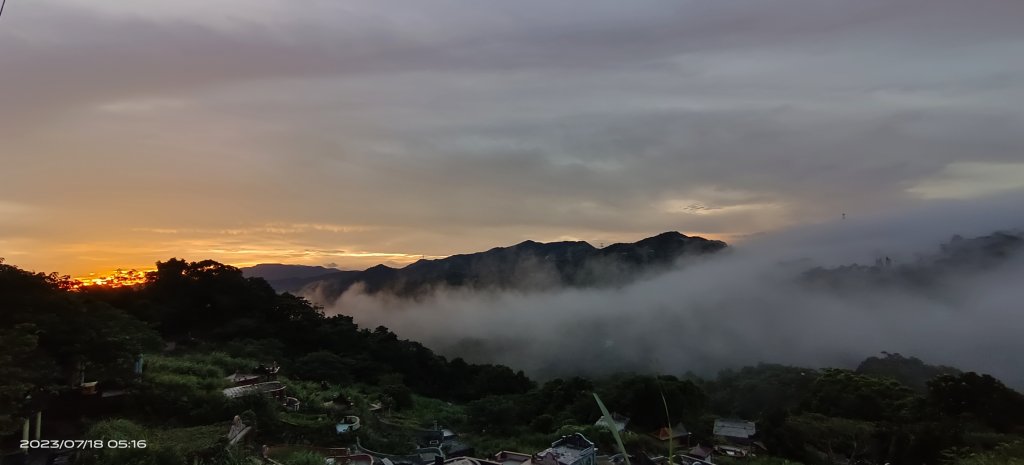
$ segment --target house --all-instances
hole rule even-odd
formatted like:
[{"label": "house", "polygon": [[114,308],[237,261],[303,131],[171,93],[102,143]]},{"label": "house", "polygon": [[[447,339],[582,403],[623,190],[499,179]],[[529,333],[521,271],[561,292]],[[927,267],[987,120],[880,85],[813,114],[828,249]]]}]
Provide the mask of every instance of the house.
[{"label": "house", "polygon": [[756,427],[754,422],[744,420],[732,419],[716,419],[714,425],[713,433],[717,442],[720,442],[715,447],[715,451],[720,454],[732,457],[745,457],[749,455],[754,444],[754,437],[756,433]]},{"label": "house", "polygon": [[[625,429],[630,420],[630,418],[624,416],[613,412],[611,415],[611,419],[616,431],[622,433]],[[602,416],[602,417],[595,422],[593,426],[603,427],[607,427],[606,418]]]},{"label": "house", "polygon": [[690,449],[687,454],[688,455],[702,461],[711,461],[713,453],[713,448],[707,446],[703,446],[699,444],[698,445]]},{"label": "house", "polygon": [[563,437],[551,444],[551,447],[534,455],[532,462],[537,465],[596,465],[596,449],[595,444],[579,433]]},{"label": "house", "polygon": [[501,465],[500,463],[483,459],[474,458],[468,457],[458,457],[445,460],[442,463],[445,465]]},{"label": "house", "polygon": [[506,451],[501,451],[494,456],[493,460],[503,465],[533,465],[532,460],[533,456],[530,454]]},{"label": "house", "polygon": [[675,444],[688,444],[690,434],[681,423],[673,427],[662,427],[650,435],[661,441],[666,442],[671,441]]},{"label": "house", "polygon": [[742,446],[718,444],[714,448],[716,453],[724,456],[741,458],[746,457],[751,454],[751,449],[746,446]]},{"label": "house", "polygon": [[756,427],[754,422],[744,420],[732,419],[716,419],[714,424],[713,433],[716,439],[721,441],[738,444],[745,444],[750,445],[753,441],[753,437],[756,433]]},{"label": "house", "polygon": [[677,462],[683,465],[712,465],[713,456],[716,450],[712,447],[699,445],[689,449],[685,452],[676,454]]}]

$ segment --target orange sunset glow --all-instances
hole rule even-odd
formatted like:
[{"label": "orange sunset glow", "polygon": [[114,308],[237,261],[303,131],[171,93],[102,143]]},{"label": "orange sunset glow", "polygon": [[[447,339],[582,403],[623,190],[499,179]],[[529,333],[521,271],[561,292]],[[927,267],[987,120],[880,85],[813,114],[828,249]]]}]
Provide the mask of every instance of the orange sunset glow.
[{"label": "orange sunset glow", "polygon": [[102,286],[114,288],[138,285],[146,282],[146,273],[156,270],[145,270],[141,271],[133,269],[127,270],[119,269],[109,273],[100,275],[91,273],[88,276],[71,278],[70,289],[74,290],[78,290],[89,287]]},{"label": "orange sunset glow", "polygon": [[[42,0],[7,2],[0,37],[0,257],[32,271],[82,276],[82,283],[109,283],[108,270],[149,268],[167,259],[212,260],[236,266],[281,263],[359,270],[381,264],[397,268],[416,261],[532,241],[583,240],[595,245],[634,241],[666,230],[727,240],[841,219],[891,214],[945,202],[1024,192],[1022,82],[1017,50],[1021,1],[993,1],[990,9],[949,1],[948,18],[969,18],[951,36],[945,14],[920,18],[915,10],[894,2],[844,0],[840,5],[793,16],[785,7],[742,8],[716,1],[684,14],[683,2],[599,2],[578,11],[562,2],[528,2],[505,11],[505,2],[314,2],[297,9],[284,0],[161,1]],[[899,18],[909,18],[920,30],[900,26]],[[782,47],[794,43],[814,44],[805,50]],[[951,56],[949,47],[975,52]],[[845,34],[824,33],[845,24]]]}]

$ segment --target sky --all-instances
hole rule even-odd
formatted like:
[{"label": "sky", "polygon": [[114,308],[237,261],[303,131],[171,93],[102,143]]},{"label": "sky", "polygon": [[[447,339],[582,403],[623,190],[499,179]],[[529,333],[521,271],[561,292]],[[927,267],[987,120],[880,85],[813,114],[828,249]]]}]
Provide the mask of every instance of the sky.
[{"label": "sky", "polygon": [[378,263],[394,264],[534,240],[632,241],[671,229],[739,243],[754,235],[829,222],[845,213],[853,219],[1024,191],[1024,2],[1017,0],[671,0],[365,1],[291,0],[8,0],[0,24],[0,257],[27,269],[75,274],[144,266],[169,258],[213,259],[236,265],[276,262],[362,268]]}]

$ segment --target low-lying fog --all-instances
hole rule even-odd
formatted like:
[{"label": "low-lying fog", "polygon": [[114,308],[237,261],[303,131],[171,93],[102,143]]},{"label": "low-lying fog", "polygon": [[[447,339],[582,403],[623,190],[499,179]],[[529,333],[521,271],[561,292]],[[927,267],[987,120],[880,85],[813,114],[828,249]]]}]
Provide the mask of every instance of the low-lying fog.
[{"label": "low-lying fog", "polygon": [[357,286],[326,307],[329,313],[347,313],[363,326],[386,325],[402,337],[420,341],[442,354],[474,361],[506,364],[539,378],[624,371],[713,374],[721,369],[765,362],[810,366],[854,367],[862,359],[885,350],[920,357],[929,363],[953,365],[964,370],[990,373],[1019,388],[1024,386],[1024,258],[1020,254],[992,271],[959,273],[943,281],[937,292],[891,287],[842,292],[799,283],[796,278],[809,267],[872,263],[879,257],[889,256],[898,264],[913,261],[917,254],[933,253],[954,234],[971,237],[1024,226],[1024,197],[1016,195],[997,199],[937,203],[896,216],[848,219],[759,236],[733,245],[729,251],[704,259],[689,259],[676,269],[617,288],[575,289],[531,293],[441,289],[422,299],[405,300],[385,295],[366,295]]}]

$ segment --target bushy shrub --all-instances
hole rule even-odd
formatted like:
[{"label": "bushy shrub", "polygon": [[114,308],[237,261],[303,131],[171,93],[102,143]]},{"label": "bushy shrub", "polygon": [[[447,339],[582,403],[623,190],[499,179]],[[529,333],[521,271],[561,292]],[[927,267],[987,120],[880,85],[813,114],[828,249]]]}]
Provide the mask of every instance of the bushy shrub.
[{"label": "bushy shrub", "polygon": [[530,423],[530,429],[539,433],[549,433],[553,431],[555,426],[555,420],[553,416],[549,414],[543,414],[534,418]]},{"label": "bushy shrub", "polygon": [[223,352],[211,352],[203,354],[191,354],[187,356],[188,360],[209,366],[217,367],[225,376],[237,372],[249,372],[260,363],[252,358],[236,357]]},{"label": "bushy shrub", "polygon": [[410,388],[401,384],[391,384],[382,387],[381,390],[382,395],[386,396],[392,402],[391,406],[395,409],[400,410],[411,408],[413,404],[412,392]]},{"label": "bushy shrub", "polygon": [[[83,453],[80,462],[85,465],[123,464],[128,465],[145,465],[156,464],[152,450],[136,448],[110,448],[104,447],[86,449]],[[115,440],[138,441],[151,441],[149,433],[146,429],[128,420],[120,419],[115,419],[98,422],[88,429],[83,437],[87,440],[100,440],[104,441]]]},{"label": "bushy shrub", "polygon": [[249,360],[285,360],[285,345],[280,339],[236,339],[220,346],[220,348],[230,355],[237,358]]},{"label": "bushy shrub", "polygon": [[307,451],[298,451],[289,455],[286,459],[282,461],[285,465],[323,465],[326,459],[322,456],[313,452]]}]

